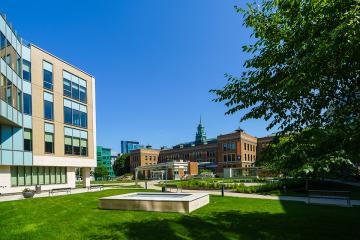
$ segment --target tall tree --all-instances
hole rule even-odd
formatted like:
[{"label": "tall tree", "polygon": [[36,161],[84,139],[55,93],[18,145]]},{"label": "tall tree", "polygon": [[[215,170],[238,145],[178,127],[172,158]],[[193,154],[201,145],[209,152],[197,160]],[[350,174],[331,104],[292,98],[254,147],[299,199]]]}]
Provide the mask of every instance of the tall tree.
[{"label": "tall tree", "polygon": [[341,136],[340,140],[341,151],[333,152],[331,148],[321,152],[323,156],[340,154],[345,158],[357,162],[360,158],[360,148],[355,147],[360,141],[359,133],[360,127],[360,0],[320,0],[316,1],[306,0],[264,0],[259,4],[248,4],[247,9],[235,8],[238,12],[242,13],[245,27],[251,28],[255,43],[243,46],[245,52],[252,53],[252,57],[244,62],[244,69],[240,77],[226,75],[228,82],[223,89],[211,90],[218,96],[214,101],[223,102],[230,109],[225,113],[232,114],[240,110],[245,110],[242,121],[253,118],[263,118],[269,122],[268,129],[276,127],[283,133],[301,133],[305,129],[311,129],[310,133],[318,135],[320,131],[333,132],[324,136]]},{"label": "tall tree", "polygon": [[94,172],[94,176],[96,180],[99,179],[107,178],[108,176],[108,172],[105,166],[104,165],[100,165],[96,167]]},{"label": "tall tree", "polygon": [[130,171],[130,154],[123,154],[120,156],[118,156],[113,165],[114,172],[116,176],[120,176],[126,173],[129,173]]}]

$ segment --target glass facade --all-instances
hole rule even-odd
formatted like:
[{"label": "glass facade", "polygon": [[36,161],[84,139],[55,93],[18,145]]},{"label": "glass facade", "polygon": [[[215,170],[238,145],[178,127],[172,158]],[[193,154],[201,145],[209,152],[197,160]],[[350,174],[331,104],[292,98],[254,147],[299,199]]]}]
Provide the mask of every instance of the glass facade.
[{"label": "glass facade", "polygon": [[20,166],[11,166],[11,186],[15,187],[18,186],[33,186],[39,184],[43,185],[48,184],[67,184],[67,167],[42,167]]},{"label": "glass facade", "polygon": [[115,174],[113,170],[111,159],[112,158],[111,153],[111,149],[109,148],[105,148],[101,146],[97,146],[97,163],[99,165],[97,166],[102,165],[107,169],[108,173],[108,177],[112,178],[115,177]]}]

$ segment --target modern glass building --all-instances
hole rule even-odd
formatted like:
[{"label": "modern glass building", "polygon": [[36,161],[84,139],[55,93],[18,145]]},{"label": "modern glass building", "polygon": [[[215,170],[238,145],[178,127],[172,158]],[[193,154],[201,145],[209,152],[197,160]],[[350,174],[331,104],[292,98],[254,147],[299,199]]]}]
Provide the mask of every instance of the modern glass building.
[{"label": "modern glass building", "polygon": [[113,170],[112,161],[112,152],[110,148],[105,148],[101,146],[97,146],[97,166],[103,165],[107,170],[108,174],[108,178],[114,178],[115,176],[115,174]]},{"label": "modern glass building", "polygon": [[90,168],[95,167],[96,141],[95,92],[95,78],[83,71],[35,45],[26,43],[20,38],[10,26],[2,14],[0,20],[0,157],[0,193],[20,192],[26,187],[32,188],[36,185],[42,185],[42,190],[65,187],[75,188],[75,168],[81,168],[85,187],[90,185]]},{"label": "modern glass building", "polygon": [[137,141],[121,141],[121,153],[124,154],[129,153],[133,150],[144,148],[144,146],[139,144],[139,142]]}]

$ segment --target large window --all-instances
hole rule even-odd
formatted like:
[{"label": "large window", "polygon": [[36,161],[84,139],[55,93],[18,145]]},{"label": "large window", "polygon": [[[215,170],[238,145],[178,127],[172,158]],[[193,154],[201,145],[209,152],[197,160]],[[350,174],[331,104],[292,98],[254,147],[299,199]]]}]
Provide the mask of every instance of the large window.
[{"label": "large window", "polygon": [[23,60],[23,79],[26,81],[31,82],[31,63],[28,61],[24,59]]},{"label": "large window", "polygon": [[45,61],[43,61],[43,80],[44,82],[43,87],[50,90],[53,90],[53,68],[52,64],[49,63]]},{"label": "large window", "polygon": [[45,123],[45,153],[54,153],[54,126],[53,124]]},{"label": "large window", "polygon": [[71,101],[66,99],[64,99],[64,123],[84,128],[87,128],[87,107],[83,105]]},{"label": "large window", "polygon": [[25,93],[23,94],[24,102],[24,114],[32,115],[32,100],[31,95]]},{"label": "large window", "polygon": [[45,92],[44,95],[44,118],[48,120],[53,120],[54,115],[53,102],[53,95],[49,93]]},{"label": "large window", "polygon": [[20,186],[29,186],[39,184],[43,185],[52,184],[67,184],[67,167],[33,167],[27,166],[29,167],[19,166],[11,166],[10,170],[11,174],[11,184],[13,187]]},{"label": "large window", "polygon": [[32,130],[30,129],[24,129],[24,151],[32,151]]},{"label": "large window", "polygon": [[86,81],[68,72],[64,71],[63,72],[63,92],[64,96],[70,97],[76,100],[86,103],[87,101],[87,86]]},{"label": "large window", "polygon": [[75,155],[88,156],[88,147],[87,132],[85,131],[81,131],[77,129],[74,129],[66,127],[64,129],[64,150],[65,154],[70,155]]}]

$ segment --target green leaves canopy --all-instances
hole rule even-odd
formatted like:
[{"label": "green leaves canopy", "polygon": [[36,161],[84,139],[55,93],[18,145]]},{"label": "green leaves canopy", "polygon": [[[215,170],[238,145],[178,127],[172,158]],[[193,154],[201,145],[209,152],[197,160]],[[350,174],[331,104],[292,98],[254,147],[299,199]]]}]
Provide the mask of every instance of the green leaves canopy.
[{"label": "green leaves canopy", "polygon": [[241,120],[256,118],[263,118],[270,121],[268,128],[278,126],[284,131],[298,131],[309,126],[322,126],[334,120],[334,114],[341,115],[343,119],[352,118],[359,118],[360,83],[359,79],[360,67],[360,0],[284,1],[264,1],[260,5],[248,5],[248,10],[235,8],[244,15],[244,26],[251,28],[256,41],[255,44],[244,46],[243,51],[253,53],[253,57],[245,61],[245,70],[239,78],[227,74],[228,82],[224,89],[212,90],[218,97],[214,100],[224,102],[229,109],[227,115],[243,109],[248,110]]},{"label": "green leaves canopy", "polygon": [[[226,75],[228,81],[224,88],[211,91],[217,95],[216,102],[224,102],[228,109],[227,114],[232,114],[240,110],[246,111],[241,120],[264,118],[269,122],[268,129],[277,128],[286,136],[271,145],[268,153],[264,155],[263,164],[287,174],[310,173],[317,174],[329,172],[341,166],[359,162],[360,154],[360,0],[285,0],[264,0],[259,4],[249,4],[247,9],[235,8],[243,15],[245,27],[251,28],[255,43],[243,47],[244,51],[252,54],[252,58],[245,60],[244,69],[240,77]],[[334,138],[337,142],[334,146]]]}]

